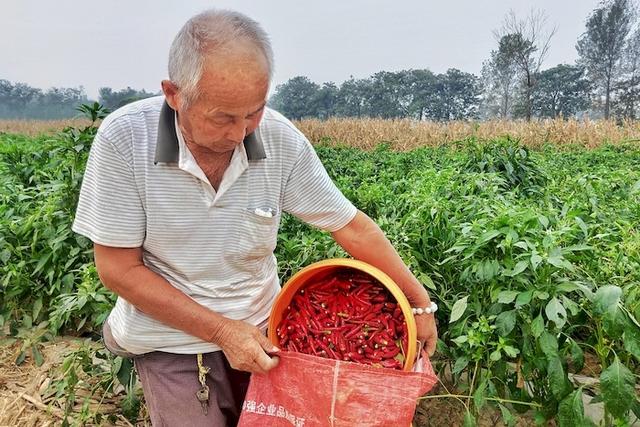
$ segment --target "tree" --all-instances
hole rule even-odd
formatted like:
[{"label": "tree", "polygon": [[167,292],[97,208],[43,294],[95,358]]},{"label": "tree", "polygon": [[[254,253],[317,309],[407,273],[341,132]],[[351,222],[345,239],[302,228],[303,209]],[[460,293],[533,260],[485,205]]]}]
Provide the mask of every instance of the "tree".
[{"label": "tree", "polygon": [[81,86],[77,88],[61,88],[53,87],[49,89],[41,95],[36,105],[32,106],[31,116],[47,119],[56,119],[72,117],[78,114],[76,107],[88,101],[84,88]]},{"label": "tree", "polygon": [[110,110],[114,110],[132,102],[153,96],[155,95],[144,90],[136,90],[130,87],[115,92],[111,87],[101,87],[99,90],[99,102],[106,108]]},{"label": "tree", "polygon": [[533,110],[538,116],[543,117],[556,118],[561,116],[566,118],[575,114],[588,108],[590,104],[590,96],[591,86],[589,81],[584,76],[585,72],[584,67],[561,64],[557,66],[541,72],[538,77],[538,83],[533,93]]},{"label": "tree", "polygon": [[483,64],[482,75],[484,83],[484,106],[490,116],[496,115],[504,119],[511,117],[516,94],[518,67],[514,59],[501,50],[492,50],[490,59]]},{"label": "tree", "polygon": [[430,105],[436,102],[435,92],[438,79],[432,72],[426,69],[420,69],[418,70],[411,70],[408,77],[410,92],[412,95],[410,104],[408,106],[408,115],[418,120],[426,119],[428,110]]},{"label": "tree", "polygon": [[576,46],[580,59],[581,64],[585,66],[592,81],[598,85],[605,95],[604,114],[605,119],[610,118],[611,98],[612,89],[621,72],[621,62],[625,45],[625,40],[630,30],[633,14],[632,6],[629,0],[607,0],[602,6],[594,10],[587,20],[586,25],[586,30],[579,39]]},{"label": "tree", "polygon": [[371,79],[370,89],[368,93],[367,102],[369,109],[368,114],[372,117],[377,117],[386,119],[393,118],[400,118],[408,116],[408,108],[411,102],[412,96],[410,89],[410,81],[409,72],[405,71],[393,72],[381,71],[374,74]]},{"label": "tree", "polygon": [[339,93],[338,87],[332,82],[325,82],[322,86],[316,93],[314,102],[316,109],[317,117],[321,119],[325,119],[336,115],[336,110]]},{"label": "tree", "polygon": [[337,115],[343,117],[362,117],[367,115],[368,108],[367,101],[367,95],[369,92],[372,84],[370,79],[354,79],[352,75],[349,80],[343,82],[339,89],[335,110]]},{"label": "tree", "polygon": [[272,107],[291,119],[298,120],[307,117],[317,117],[318,109],[316,103],[320,87],[305,76],[297,76],[284,83],[277,86],[274,94],[269,101]]},{"label": "tree", "polygon": [[638,105],[640,102],[640,26],[627,41],[626,47],[623,53],[622,66],[622,77],[619,83],[615,87],[617,98],[617,102],[615,108],[617,115],[626,118],[634,119],[638,118]]},{"label": "tree", "polygon": [[481,91],[478,76],[455,69],[450,69],[444,74],[437,75],[433,95],[432,101],[427,108],[427,117],[434,120],[462,120],[474,118],[476,117],[479,104],[479,98]]},{"label": "tree", "polygon": [[532,110],[532,94],[536,83],[535,79],[549,50],[551,39],[556,31],[555,27],[548,32],[544,32],[548,19],[544,11],[532,11],[525,19],[518,19],[512,10],[506,16],[500,30],[493,32],[499,44],[498,52],[504,61],[513,62],[518,69],[523,87],[523,95],[524,115],[527,120],[531,120]]}]

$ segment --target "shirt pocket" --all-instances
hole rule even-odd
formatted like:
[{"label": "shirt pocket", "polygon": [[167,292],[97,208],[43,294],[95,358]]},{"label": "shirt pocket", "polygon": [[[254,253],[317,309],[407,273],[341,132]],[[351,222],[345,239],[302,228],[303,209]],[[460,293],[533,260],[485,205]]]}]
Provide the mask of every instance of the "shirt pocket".
[{"label": "shirt pocket", "polygon": [[280,217],[280,213],[275,209],[268,210],[264,208],[259,208],[263,211],[270,211],[272,216],[266,216],[258,214],[255,207],[244,209],[240,212],[241,222],[241,227],[237,242],[233,242],[231,246],[236,248],[230,252],[230,257],[228,261],[236,266],[236,268],[253,273],[257,272],[272,255],[277,243],[277,236]]}]

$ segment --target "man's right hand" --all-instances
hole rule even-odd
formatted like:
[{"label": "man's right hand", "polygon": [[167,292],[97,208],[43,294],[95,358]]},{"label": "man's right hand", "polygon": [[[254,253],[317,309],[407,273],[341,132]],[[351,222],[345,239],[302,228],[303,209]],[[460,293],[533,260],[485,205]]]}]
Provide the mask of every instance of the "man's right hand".
[{"label": "man's right hand", "polygon": [[218,332],[212,341],[221,347],[223,352],[233,369],[255,373],[263,374],[278,365],[279,357],[269,355],[279,351],[257,327],[242,321],[229,319],[225,319]]}]

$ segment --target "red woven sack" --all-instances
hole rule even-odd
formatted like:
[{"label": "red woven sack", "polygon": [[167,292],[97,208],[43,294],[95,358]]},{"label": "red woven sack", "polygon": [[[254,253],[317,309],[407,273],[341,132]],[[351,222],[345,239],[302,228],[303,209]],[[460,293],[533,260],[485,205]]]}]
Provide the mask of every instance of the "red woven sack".
[{"label": "red woven sack", "polygon": [[252,374],[238,427],[270,426],[341,427],[407,426],[411,424],[418,398],[428,392],[436,382],[437,378],[428,359],[422,359],[419,365],[421,372],[410,372],[381,368],[298,353],[284,351],[279,354],[280,360],[279,365],[264,375]]}]

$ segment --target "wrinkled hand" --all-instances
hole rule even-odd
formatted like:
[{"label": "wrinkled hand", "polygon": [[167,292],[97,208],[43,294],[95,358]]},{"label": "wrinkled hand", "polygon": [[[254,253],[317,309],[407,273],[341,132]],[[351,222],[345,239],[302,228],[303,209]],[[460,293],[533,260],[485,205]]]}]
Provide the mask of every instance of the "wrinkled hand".
[{"label": "wrinkled hand", "polygon": [[438,335],[435,320],[435,316],[432,314],[421,314],[414,316],[416,322],[417,332],[417,338],[423,345],[423,352],[430,356],[431,356],[435,353]]},{"label": "wrinkled hand", "polygon": [[276,366],[280,359],[276,356],[271,357],[267,353],[272,354],[279,351],[257,327],[242,321],[227,319],[221,327],[216,342],[222,349],[231,367],[237,370],[263,374]]}]

